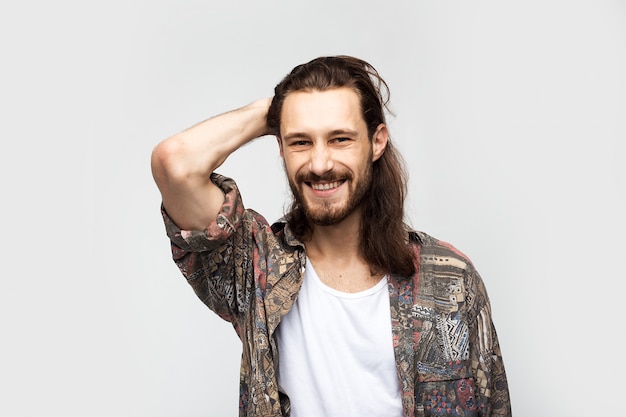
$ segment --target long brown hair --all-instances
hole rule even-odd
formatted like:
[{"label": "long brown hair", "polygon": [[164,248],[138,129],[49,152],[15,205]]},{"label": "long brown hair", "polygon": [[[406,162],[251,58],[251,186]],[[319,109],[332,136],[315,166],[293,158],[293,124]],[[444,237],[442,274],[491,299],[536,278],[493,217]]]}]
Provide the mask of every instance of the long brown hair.
[{"label": "long brown hair", "polygon": [[[373,163],[371,188],[363,202],[363,216],[361,220],[361,239],[360,250],[366,261],[376,268],[405,277],[412,276],[415,272],[414,255],[408,244],[408,228],[404,222],[404,202],[407,191],[407,175],[402,158],[390,139],[382,156]],[[343,87],[350,87],[359,95],[362,114],[368,129],[368,135],[371,141],[378,126],[385,122],[385,110],[388,111],[389,91],[387,84],[371,64],[357,58],[346,56],[321,57],[295,67],[275,88],[275,94],[268,112],[267,125],[270,133],[280,138],[280,119],[284,101],[288,94],[298,91],[322,91]],[[306,238],[312,230],[302,207],[294,199],[287,217],[288,225],[300,239]]]}]

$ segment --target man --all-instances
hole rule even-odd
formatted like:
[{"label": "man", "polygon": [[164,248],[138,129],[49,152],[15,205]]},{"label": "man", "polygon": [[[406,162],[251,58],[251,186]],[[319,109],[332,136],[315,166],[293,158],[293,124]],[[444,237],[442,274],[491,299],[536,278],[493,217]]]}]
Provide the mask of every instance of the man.
[{"label": "man", "polygon": [[[385,118],[387,85],[371,65],[354,57],[322,57],[297,67],[278,84],[273,98],[260,100],[239,109],[213,117],[156,145],[152,159],[153,174],[163,198],[162,210],[175,261],[200,299],[221,317],[231,322],[242,342],[240,416],[510,416],[510,404],[505,373],[485,288],[470,260],[452,246],[409,228],[403,221],[406,180],[400,157],[390,140]],[[294,200],[286,217],[271,225],[258,213],[244,208],[235,182],[214,172],[238,148],[259,136],[275,135]]]}]

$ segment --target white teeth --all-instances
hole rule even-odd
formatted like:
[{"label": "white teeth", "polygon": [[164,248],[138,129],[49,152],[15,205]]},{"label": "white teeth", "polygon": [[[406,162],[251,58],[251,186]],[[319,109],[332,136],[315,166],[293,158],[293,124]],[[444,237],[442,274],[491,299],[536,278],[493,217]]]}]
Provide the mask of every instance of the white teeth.
[{"label": "white teeth", "polygon": [[312,183],[311,185],[313,189],[318,190],[329,190],[329,189],[338,187],[340,184],[340,182],[338,181],[334,181],[336,182],[322,184],[318,184]]}]

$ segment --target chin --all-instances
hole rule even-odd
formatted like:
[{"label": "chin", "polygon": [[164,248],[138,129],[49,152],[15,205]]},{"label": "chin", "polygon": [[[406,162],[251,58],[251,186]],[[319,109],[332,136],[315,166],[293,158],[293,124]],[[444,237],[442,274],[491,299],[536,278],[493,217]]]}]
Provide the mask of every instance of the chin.
[{"label": "chin", "polygon": [[311,210],[310,207],[305,207],[305,213],[307,217],[311,224],[318,226],[332,226],[338,224],[352,213],[344,206],[344,207],[322,210]]}]

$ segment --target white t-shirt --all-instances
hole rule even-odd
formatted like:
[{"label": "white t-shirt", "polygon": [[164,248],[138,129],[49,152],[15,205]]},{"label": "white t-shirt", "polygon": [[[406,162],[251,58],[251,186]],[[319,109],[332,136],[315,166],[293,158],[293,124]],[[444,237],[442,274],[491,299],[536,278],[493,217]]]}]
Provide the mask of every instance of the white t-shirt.
[{"label": "white t-shirt", "polygon": [[302,287],[293,309],[282,319],[277,331],[277,339],[279,351],[279,382],[291,400],[293,417],[372,416],[390,417],[402,415],[401,391],[397,374],[392,341],[389,296],[386,276],[374,287],[358,293],[346,293],[333,289],[322,283],[308,260]]}]

